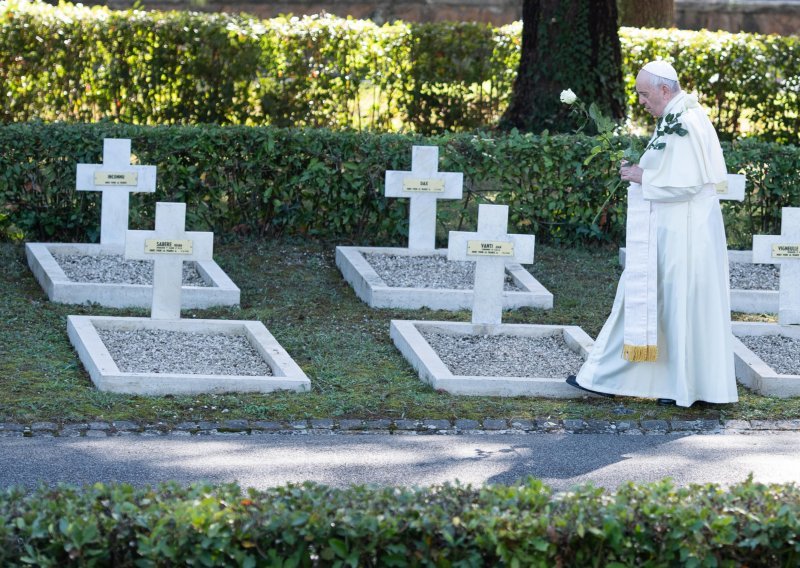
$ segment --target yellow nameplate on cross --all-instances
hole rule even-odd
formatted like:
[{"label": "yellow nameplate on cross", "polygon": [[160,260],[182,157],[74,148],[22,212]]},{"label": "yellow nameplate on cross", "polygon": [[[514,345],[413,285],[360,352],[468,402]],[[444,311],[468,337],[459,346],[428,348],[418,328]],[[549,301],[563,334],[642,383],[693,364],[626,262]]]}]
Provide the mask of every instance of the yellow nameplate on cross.
[{"label": "yellow nameplate on cross", "polygon": [[94,173],[94,186],[137,186],[138,182],[138,172],[115,172],[99,171]]},{"label": "yellow nameplate on cross", "polygon": [[193,245],[193,241],[189,240],[171,240],[145,239],[145,253],[162,254],[192,254]]},{"label": "yellow nameplate on cross", "polygon": [[444,192],[444,179],[435,179],[415,178],[405,177],[403,180],[403,190],[411,192]]},{"label": "yellow nameplate on cross", "polygon": [[772,258],[796,258],[800,259],[800,244],[773,244],[772,249]]},{"label": "yellow nameplate on cross", "polygon": [[514,242],[509,242],[489,241],[469,240],[467,244],[467,255],[472,256],[514,256]]},{"label": "yellow nameplate on cross", "polygon": [[716,184],[715,183],[716,193],[719,195],[727,195],[729,192],[729,186],[727,181],[723,181]]}]

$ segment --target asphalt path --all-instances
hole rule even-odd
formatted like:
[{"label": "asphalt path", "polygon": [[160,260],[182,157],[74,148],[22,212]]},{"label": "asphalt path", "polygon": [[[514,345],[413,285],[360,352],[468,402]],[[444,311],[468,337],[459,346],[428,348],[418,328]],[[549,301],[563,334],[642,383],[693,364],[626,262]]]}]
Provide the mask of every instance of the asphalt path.
[{"label": "asphalt path", "polygon": [[647,435],[637,436],[594,434],[391,435],[387,434],[158,436],[128,436],[103,438],[59,437],[0,438],[0,486],[69,483],[81,485],[97,482],[126,482],[141,487],[171,480],[184,484],[204,480],[216,483],[237,482],[243,487],[261,488],[308,480],[339,487],[351,484],[375,484],[387,486],[421,486],[457,481],[474,485],[489,483],[512,484],[531,475],[542,479],[558,491],[586,482],[612,489],[627,481],[652,482],[669,476],[679,485],[713,482],[729,485],[744,480],[751,472],[757,482],[800,482],[800,431],[733,435]]}]

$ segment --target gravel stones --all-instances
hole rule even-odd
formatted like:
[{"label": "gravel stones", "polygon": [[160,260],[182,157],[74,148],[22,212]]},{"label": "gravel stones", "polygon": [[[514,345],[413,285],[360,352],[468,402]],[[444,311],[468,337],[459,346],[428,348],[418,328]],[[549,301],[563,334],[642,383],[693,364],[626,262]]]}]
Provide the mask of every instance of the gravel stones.
[{"label": "gravel stones", "polygon": [[790,375],[800,375],[800,339],[777,335],[761,335],[759,336],[738,336],[739,340],[775,371],[779,374]]},{"label": "gravel stones", "polygon": [[[121,255],[71,255],[53,254],[54,258],[69,279],[76,282],[115,284],[126,284],[153,285],[153,261],[145,260],[127,260]],[[200,276],[194,261],[183,261],[183,285],[203,287],[211,286]]]},{"label": "gravel stones", "polygon": [[[413,256],[364,253],[364,258],[389,287],[399,287],[428,288],[470,290],[474,287],[475,269],[475,263],[464,261],[448,261],[446,257],[437,255],[433,256]],[[508,291],[516,291],[520,290],[508,273],[505,278],[504,289]]]},{"label": "gravel stones", "polygon": [[779,286],[780,269],[779,266],[768,264],[760,264],[732,262],[730,265],[730,288],[742,290],[778,290]]},{"label": "gravel stones", "polygon": [[135,330],[131,331],[98,329],[98,333],[120,371],[138,373],[161,373],[239,376],[271,376],[272,372],[269,366],[253,347],[245,336],[239,335],[194,333],[163,330]]},{"label": "gravel stones", "polygon": [[561,334],[536,337],[531,337],[504,335],[454,335],[428,331],[421,331],[422,335],[448,368],[453,375],[469,376],[516,377],[565,377],[571,374],[576,374],[584,362],[584,358],[570,349]]}]

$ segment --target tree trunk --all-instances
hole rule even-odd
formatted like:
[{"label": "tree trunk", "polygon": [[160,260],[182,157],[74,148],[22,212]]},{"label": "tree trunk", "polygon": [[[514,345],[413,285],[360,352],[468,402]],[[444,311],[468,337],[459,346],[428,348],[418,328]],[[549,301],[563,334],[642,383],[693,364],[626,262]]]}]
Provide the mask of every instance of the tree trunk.
[{"label": "tree trunk", "polygon": [[510,104],[500,122],[500,128],[539,132],[546,129],[557,132],[569,132],[577,126],[568,106],[560,103],[559,96],[563,89],[572,89],[587,105],[593,101],[607,114],[619,119],[625,115],[625,100],[621,69],[621,56],[617,25],[617,11],[616,0],[523,0],[523,23],[521,57]]},{"label": "tree trunk", "polygon": [[674,0],[617,0],[619,13],[619,26],[662,28],[674,27],[675,23],[675,17]]}]

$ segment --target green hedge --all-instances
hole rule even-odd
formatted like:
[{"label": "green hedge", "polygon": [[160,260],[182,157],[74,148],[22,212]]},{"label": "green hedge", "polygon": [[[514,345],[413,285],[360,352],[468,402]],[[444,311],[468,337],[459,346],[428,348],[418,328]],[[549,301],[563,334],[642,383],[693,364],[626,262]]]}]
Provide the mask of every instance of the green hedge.
[{"label": "green hedge", "polygon": [[[407,200],[384,198],[384,178],[386,169],[409,170],[412,144],[431,144],[440,146],[440,171],[464,172],[465,196],[461,202],[444,201],[439,204],[439,243],[446,243],[446,231],[475,226],[475,203],[492,202],[510,205],[510,228],[517,232],[536,234],[540,240],[570,245],[596,240],[619,243],[624,235],[625,191],[618,191],[596,228],[589,225],[605,200],[607,180],[617,172],[603,169],[596,160],[588,170],[582,164],[595,142],[591,137],[567,135],[495,134],[451,134],[433,137],[330,130],[227,126],[139,126],[112,124],[54,124],[32,123],[0,126],[0,200],[6,219],[0,218],[0,237],[21,233],[27,241],[98,241],[100,193],[74,191],[77,163],[102,163],[102,138],[130,138],[138,163],[158,166],[158,182],[155,194],[131,194],[131,228],[151,228],[155,201],[187,202],[187,226],[195,230],[213,230],[218,234],[299,235],[355,241],[361,244],[407,244]],[[724,145],[729,172],[743,171],[748,175],[748,194],[746,202],[724,204],[730,245],[749,249],[751,234],[780,233],[780,207],[800,205],[800,148],[745,140]]]},{"label": "green hedge", "polygon": [[[500,27],[471,23],[396,23],[379,26],[372,22],[323,16],[259,20],[246,16],[176,12],[113,11],[100,7],[4,0],[0,5],[0,121],[94,121],[102,119],[139,124],[212,123],[418,131],[424,133],[471,130],[494,124],[508,103],[519,59],[521,23]],[[686,87],[697,90],[703,103],[710,107],[721,134],[730,139],[745,131],[774,141],[795,143],[800,135],[800,37],[621,28],[623,71],[630,88],[632,114],[643,117],[631,91],[635,74],[644,62],[658,56],[673,59]]]},{"label": "green hedge", "polygon": [[794,567],[800,560],[800,490],[794,485],[762,485],[749,480],[728,489],[713,484],[676,489],[669,481],[646,485],[627,484],[611,494],[587,485],[559,495],[532,478],[519,487],[447,485],[413,489],[364,487],[337,489],[308,483],[246,493],[233,485],[195,485],[185,488],[172,483],[155,488],[134,489],[127,485],[42,488],[28,494],[19,489],[5,489],[0,495],[0,563],[4,566],[245,566],[443,566],[707,566]]}]

